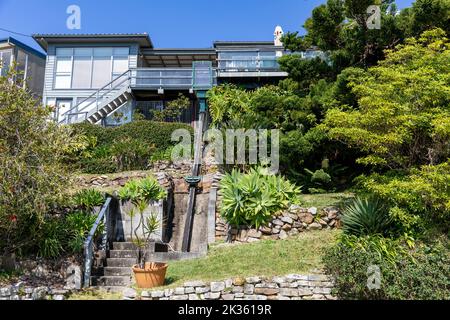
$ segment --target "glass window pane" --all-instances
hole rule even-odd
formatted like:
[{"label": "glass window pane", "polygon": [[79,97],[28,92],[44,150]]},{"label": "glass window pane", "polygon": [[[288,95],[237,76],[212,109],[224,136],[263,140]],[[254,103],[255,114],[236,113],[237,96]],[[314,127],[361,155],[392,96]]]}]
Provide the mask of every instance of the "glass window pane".
[{"label": "glass window pane", "polygon": [[122,73],[126,72],[129,68],[129,66],[128,57],[124,58],[119,58],[115,57],[114,59],[113,72],[116,73]]},{"label": "glass window pane", "polygon": [[111,57],[113,52],[112,48],[94,48],[94,56],[101,57]]},{"label": "glass window pane", "polygon": [[92,56],[92,48],[76,48],[74,51],[74,55],[76,56],[83,57],[88,57]]},{"label": "glass window pane", "polygon": [[7,73],[11,64],[11,51],[7,50],[9,51],[6,51],[0,52],[0,74],[1,76],[5,76]]},{"label": "glass window pane", "polygon": [[62,76],[56,76],[55,79],[55,89],[70,89],[71,83],[71,76],[69,75],[66,75]]},{"label": "glass window pane", "polygon": [[91,57],[74,57],[74,64],[73,77],[72,88],[91,88],[91,71],[92,66]]},{"label": "glass window pane", "polygon": [[93,63],[93,72],[92,87],[95,88],[101,88],[111,81],[111,58],[109,57],[95,57]]},{"label": "glass window pane", "polygon": [[56,72],[59,73],[70,73],[72,70],[72,62],[70,57],[58,57],[57,61]]},{"label": "glass window pane", "polygon": [[56,51],[56,55],[59,56],[72,56],[73,54],[73,49],[71,48],[57,48]]},{"label": "glass window pane", "polygon": [[117,48],[114,48],[114,55],[117,56],[128,56],[129,54],[129,48],[127,47],[121,47]]}]

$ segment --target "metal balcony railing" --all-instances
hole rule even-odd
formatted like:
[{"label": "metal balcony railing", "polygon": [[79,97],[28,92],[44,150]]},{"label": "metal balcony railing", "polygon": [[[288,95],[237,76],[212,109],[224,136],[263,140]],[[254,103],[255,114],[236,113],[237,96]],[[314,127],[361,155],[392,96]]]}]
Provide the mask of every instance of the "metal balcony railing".
[{"label": "metal balcony railing", "polygon": [[61,124],[73,123],[82,121],[86,119],[95,112],[99,112],[106,104],[128,89],[132,90],[156,90],[160,89],[171,90],[208,90],[217,84],[216,70],[212,69],[211,64],[194,64],[193,68],[141,68],[131,69],[122,74],[112,81],[96,91],[90,96],[83,100],[66,112],[60,114],[59,110],[56,110],[56,121]]}]

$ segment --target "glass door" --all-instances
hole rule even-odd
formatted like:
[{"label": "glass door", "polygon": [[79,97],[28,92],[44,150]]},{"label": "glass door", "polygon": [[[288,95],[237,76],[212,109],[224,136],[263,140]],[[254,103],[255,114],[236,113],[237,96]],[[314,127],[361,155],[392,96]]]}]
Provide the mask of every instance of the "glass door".
[{"label": "glass door", "polygon": [[[65,114],[68,112],[72,109],[73,99],[57,99],[56,102],[56,106],[55,117],[57,122],[58,122],[64,119],[70,120],[69,114]],[[70,123],[70,121],[67,122]]]}]

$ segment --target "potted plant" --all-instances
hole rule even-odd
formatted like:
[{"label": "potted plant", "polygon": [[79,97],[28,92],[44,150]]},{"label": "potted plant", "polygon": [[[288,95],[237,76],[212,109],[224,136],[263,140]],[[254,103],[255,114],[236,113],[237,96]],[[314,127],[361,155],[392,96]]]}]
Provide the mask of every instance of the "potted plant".
[{"label": "potted plant", "polygon": [[[130,235],[131,241],[135,244],[138,249],[137,264],[132,266],[133,273],[134,273],[138,288],[151,288],[164,285],[166,272],[168,266],[166,263],[152,262],[147,261],[150,244],[156,240],[153,237],[159,229],[161,224],[155,212],[146,213],[148,207],[167,197],[167,193],[154,178],[148,178],[138,181],[134,180],[127,183],[119,192],[119,197],[125,201],[130,201],[133,207],[129,210],[128,214],[131,218]],[[139,218],[137,226],[133,229],[133,220],[137,214]]]}]

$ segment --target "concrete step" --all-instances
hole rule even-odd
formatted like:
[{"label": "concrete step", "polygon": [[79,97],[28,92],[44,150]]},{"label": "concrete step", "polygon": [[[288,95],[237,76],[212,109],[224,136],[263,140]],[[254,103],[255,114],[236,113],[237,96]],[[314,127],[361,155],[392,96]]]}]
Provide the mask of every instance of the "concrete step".
[{"label": "concrete step", "polygon": [[[138,249],[134,243],[130,242],[114,242],[112,248],[113,251],[120,250],[124,250],[128,251],[133,250],[138,250]],[[163,243],[159,243],[153,242],[148,245],[149,250],[153,252],[168,252],[168,245]]]},{"label": "concrete step", "polygon": [[150,254],[149,254],[147,258],[148,261],[166,263],[164,262],[175,261],[188,260],[202,258],[206,256],[206,252],[204,253],[193,253],[173,252],[158,252]]},{"label": "concrete step", "polygon": [[136,258],[138,253],[138,251],[134,250],[111,250],[110,253],[110,258]]},{"label": "concrete step", "polygon": [[127,267],[131,268],[133,265],[137,264],[137,259],[135,258],[108,258],[106,263],[107,267]]},{"label": "concrete step", "polygon": [[104,276],[102,277],[91,277],[91,282],[93,286],[108,287],[119,287],[130,286],[132,283],[131,276]]},{"label": "concrete step", "polygon": [[132,274],[132,270],[131,266],[127,267],[105,267],[103,271],[104,272],[104,276],[128,276]]},{"label": "concrete step", "polygon": [[131,242],[114,242],[113,245],[113,250],[136,250],[136,245]]}]

